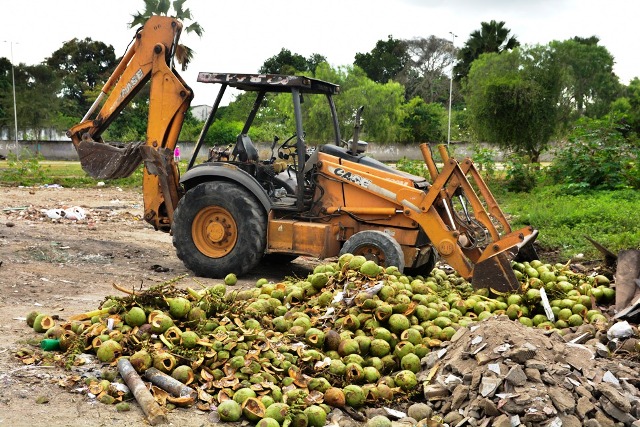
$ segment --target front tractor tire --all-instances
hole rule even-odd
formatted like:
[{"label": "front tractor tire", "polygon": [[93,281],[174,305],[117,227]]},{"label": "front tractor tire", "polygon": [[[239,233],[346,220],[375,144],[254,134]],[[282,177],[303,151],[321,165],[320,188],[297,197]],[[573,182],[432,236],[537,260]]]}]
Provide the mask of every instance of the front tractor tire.
[{"label": "front tractor tire", "polygon": [[345,242],[340,252],[341,255],[345,253],[350,253],[354,255],[362,255],[368,260],[373,260],[379,265],[385,267],[396,266],[401,273],[404,269],[405,264],[404,255],[401,246],[394,238],[383,232],[375,230],[366,230],[354,234]]},{"label": "front tractor tire", "polygon": [[213,181],[200,184],[190,190],[182,197],[175,211],[172,228],[174,245],[178,258],[182,260],[185,266],[198,276],[212,278],[223,278],[230,272],[240,276],[246,273],[259,263],[266,247],[267,219],[264,209],[250,192],[238,184],[224,181]]}]

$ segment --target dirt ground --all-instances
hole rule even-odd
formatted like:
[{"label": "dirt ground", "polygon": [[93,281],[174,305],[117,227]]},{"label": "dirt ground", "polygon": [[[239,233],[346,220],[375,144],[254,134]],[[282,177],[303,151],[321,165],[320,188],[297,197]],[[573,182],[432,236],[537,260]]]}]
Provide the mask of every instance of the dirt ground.
[{"label": "dirt ground", "polygon": [[[131,426],[146,425],[143,413],[133,401],[130,412],[118,413],[114,407],[90,400],[85,393],[70,393],[56,384],[71,373],[56,367],[24,365],[14,355],[19,348],[30,347],[28,340],[38,336],[25,322],[25,316],[32,310],[59,316],[63,321],[73,315],[96,309],[107,295],[121,295],[112,285],[150,287],[189,272],[175,255],[170,235],[156,231],[142,219],[142,196],[138,191],[104,187],[90,189],[40,188],[0,188],[0,332],[0,426]],[[250,287],[261,277],[276,281],[288,276],[305,277],[318,261],[313,259],[300,258],[286,268],[262,266],[239,281],[237,287]],[[211,414],[190,408],[171,411],[167,416],[171,426],[201,426],[216,425]],[[73,207],[80,206],[87,215],[84,220],[50,219],[43,211]],[[179,283],[191,287],[195,282],[189,277]],[[199,282],[206,286],[216,281],[198,278]]]}]

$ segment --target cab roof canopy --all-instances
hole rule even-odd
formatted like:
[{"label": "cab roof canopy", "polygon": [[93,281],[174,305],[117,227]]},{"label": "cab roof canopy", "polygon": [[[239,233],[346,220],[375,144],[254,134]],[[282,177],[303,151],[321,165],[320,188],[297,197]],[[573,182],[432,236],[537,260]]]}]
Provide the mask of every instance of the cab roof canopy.
[{"label": "cab roof canopy", "polygon": [[339,85],[304,76],[297,76],[274,74],[244,74],[222,73],[200,72],[197,79],[198,82],[207,83],[216,83],[225,85],[242,90],[247,91],[282,92],[290,92],[295,88],[301,93],[333,95],[339,93],[340,89]]}]

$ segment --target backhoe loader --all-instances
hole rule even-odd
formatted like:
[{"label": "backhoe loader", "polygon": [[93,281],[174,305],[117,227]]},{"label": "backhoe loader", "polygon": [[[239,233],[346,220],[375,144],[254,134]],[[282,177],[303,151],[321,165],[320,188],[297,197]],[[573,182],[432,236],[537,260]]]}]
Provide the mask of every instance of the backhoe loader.
[{"label": "backhoe loader", "polygon": [[[519,284],[509,264],[516,255],[528,260],[536,257],[532,245],[538,232],[529,226],[514,232],[470,158],[459,162],[440,147],[441,166],[435,163],[429,144],[419,145],[431,179],[402,172],[365,155],[366,143],[359,140],[361,108],[355,113],[353,138],[348,142],[343,141],[333,97],[340,93],[337,85],[309,77],[268,74],[198,73],[198,83],[219,85],[219,91],[206,120],[185,173],[181,175],[172,155],[193,93],[174,68],[173,57],[183,24],[174,18],[154,16],[137,31],[132,44],[83,120],[68,131],[85,171],[94,178],[109,179],[128,176],[143,163],[144,219],[158,230],[172,233],[176,254],[196,275],[220,279],[229,273],[244,274],[261,262],[287,262],[299,256],[334,257],[346,252],[365,256],[383,266],[393,265],[408,274],[428,274],[440,258],[477,286],[503,291],[517,290]],[[216,146],[209,151],[206,161],[196,164],[207,133],[215,119],[227,87],[256,97],[234,146]],[[146,141],[124,145],[105,143],[102,133],[145,84],[149,82],[149,111]],[[274,138],[269,153],[260,153],[249,136],[252,124],[271,97],[290,98],[294,117],[288,139]],[[316,113],[329,119],[324,133],[333,134],[326,141],[307,142],[303,118]],[[319,97],[325,109],[321,111],[318,102],[312,104],[314,111],[303,102],[311,97]]]}]

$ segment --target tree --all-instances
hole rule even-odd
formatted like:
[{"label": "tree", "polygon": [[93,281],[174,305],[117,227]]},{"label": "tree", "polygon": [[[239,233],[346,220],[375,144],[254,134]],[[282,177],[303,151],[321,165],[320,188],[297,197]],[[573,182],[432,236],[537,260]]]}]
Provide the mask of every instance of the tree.
[{"label": "tree", "polygon": [[279,53],[267,59],[263,64],[259,71],[260,73],[293,75],[297,73],[309,71],[309,72],[314,73],[317,66],[322,62],[326,62],[326,58],[322,55],[316,53],[311,55],[308,59],[301,55],[293,52],[283,47]]},{"label": "tree", "polygon": [[80,116],[89,109],[92,102],[91,91],[101,87],[108,78],[110,72],[116,63],[115,53],[113,47],[104,43],[87,38],[80,40],[75,38],[66,42],[45,61],[48,66],[55,70],[62,83],[61,94],[63,101],[63,110],[64,114],[75,117]]},{"label": "tree", "polygon": [[515,49],[510,52],[483,54],[474,62],[469,73],[463,84],[463,92],[470,117],[470,125],[479,140],[498,144],[503,148],[512,150],[520,154],[526,154],[532,162],[537,162],[541,153],[547,148],[550,139],[556,129],[560,88],[560,69],[552,58],[550,48],[543,46],[535,46],[527,49]]},{"label": "tree", "polygon": [[562,68],[562,84],[564,88],[562,101],[568,121],[584,115],[592,117],[601,117],[609,112],[610,104],[620,92],[620,86],[618,78],[613,72],[614,58],[605,47],[598,45],[599,40],[595,35],[587,39],[577,37],[564,41],[554,41],[550,43],[555,59]]},{"label": "tree", "polygon": [[447,117],[447,112],[443,105],[436,103],[427,104],[421,97],[415,97],[403,106],[404,112],[404,118],[402,122],[402,130],[401,141],[407,143],[413,143],[432,142],[437,143],[446,142],[446,133],[443,124]]},{"label": "tree", "polygon": [[409,57],[404,69],[398,75],[398,81],[404,85],[406,89],[405,98],[409,100],[416,96],[421,97],[426,103],[439,102],[444,104],[448,102],[449,94],[449,78],[446,73],[455,61],[456,50],[451,41],[433,36],[426,38],[417,38],[410,40],[405,40]]},{"label": "tree", "polygon": [[468,75],[471,68],[471,64],[483,53],[499,53],[511,50],[521,45],[515,36],[509,36],[510,30],[504,26],[505,21],[496,22],[494,19],[489,22],[481,22],[481,30],[476,30],[472,32],[462,48],[458,52],[458,62],[454,68],[454,79],[459,82]]},{"label": "tree", "polygon": [[396,39],[389,35],[387,40],[379,40],[370,53],[356,53],[354,64],[362,69],[371,80],[378,83],[386,83],[390,80],[395,78],[406,66],[410,59],[407,45],[405,41]]},{"label": "tree", "polygon": [[[169,16],[170,9],[173,8],[173,12],[172,16],[183,22],[192,21],[192,17],[190,9],[185,9],[184,4],[187,0],[175,0],[172,2],[169,0],[143,0],[145,5],[144,11],[139,11],[132,15],[133,19],[129,26],[131,28],[143,25],[153,15]],[[193,50],[189,47],[183,44],[178,44],[176,47],[175,57],[178,63],[182,64],[182,71],[186,70],[194,54]],[[201,37],[204,31],[198,22],[193,21],[184,28],[187,34],[192,32]]]},{"label": "tree", "polygon": [[640,134],[640,79],[637,77],[631,81],[627,87],[623,88],[623,96],[615,100],[611,105],[611,113],[618,117],[621,125],[621,131],[628,139],[632,135],[637,138]]},{"label": "tree", "polygon": [[0,129],[9,129],[13,123],[13,106],[12,83],[11,73],[12,67],[11,62],[6,58],[2,57],[0,60]]}]

